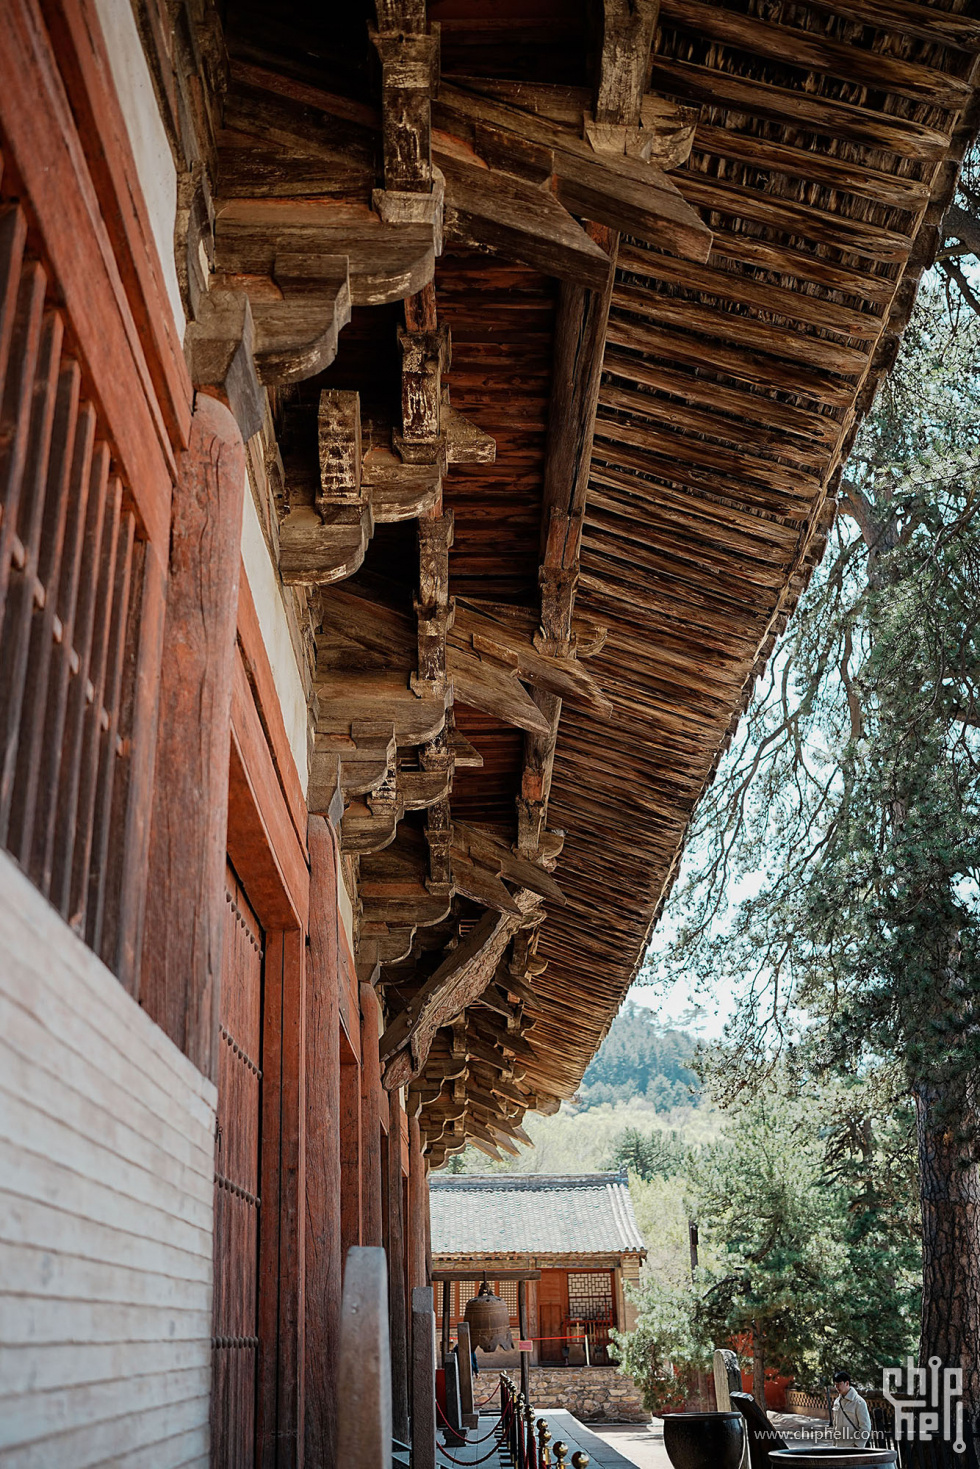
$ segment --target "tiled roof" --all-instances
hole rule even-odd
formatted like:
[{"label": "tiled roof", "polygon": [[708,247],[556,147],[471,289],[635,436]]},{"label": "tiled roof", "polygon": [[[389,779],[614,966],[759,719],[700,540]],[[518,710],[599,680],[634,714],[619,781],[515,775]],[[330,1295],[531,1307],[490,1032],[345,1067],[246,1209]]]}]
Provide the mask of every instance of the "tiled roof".
[{"label": "tiled roof", "polygon": [[619,1172],[568,1176],[534,1175],[431,1175],[430,1183],[432,1254],[584,1254],[645,1252],[631,1203],[626,1175]]}]

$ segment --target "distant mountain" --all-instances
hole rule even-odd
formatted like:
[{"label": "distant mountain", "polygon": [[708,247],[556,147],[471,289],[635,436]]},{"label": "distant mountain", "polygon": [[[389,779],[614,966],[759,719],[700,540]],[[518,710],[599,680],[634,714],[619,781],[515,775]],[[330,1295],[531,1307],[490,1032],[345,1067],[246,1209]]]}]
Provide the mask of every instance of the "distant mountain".
[{"label": "distant mountain", "polygon": [[668,1112],[675,1108],[697,1106],[699,1099],[699,1082],[688,1066],[697,1045],[696,1039],[686,1032],[660,1026],[646,1008],[628,1001],[611,1026],[608,1036],[585,1074],[578,1095],[581,1106],[589,1108],[606,1103],[630,1102],[644,1098],[659,1112]]}]

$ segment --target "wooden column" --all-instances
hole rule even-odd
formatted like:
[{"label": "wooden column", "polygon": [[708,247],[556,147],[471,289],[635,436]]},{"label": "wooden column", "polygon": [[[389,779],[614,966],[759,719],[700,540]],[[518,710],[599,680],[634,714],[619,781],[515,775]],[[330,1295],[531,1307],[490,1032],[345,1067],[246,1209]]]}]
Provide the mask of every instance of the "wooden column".
[{"label": "wooden column", "polygon": [[[518,1300],[519,1328],[521,1340],[526,1340],[528,1332],[528,1324],[526,1290],[526,1280],[518,1280]],[[524,1396],[525,1402],[529,1402],[529,1354],[524,1351],[520,1351],[520,1389]]]},{"label": "wooden column", "polygon": [[348,1249],[362,1244],[361,1181],[361,1075],[357,1059],[351,1051],[345,1036],[341,1033],[340,1100],[340,1166],[341,1259],[346,1261]]},{"label": "wooden column", "polygon": [[360,1087],[361,1095],[361,1228],[363,1244],[369,1246],[382,1244],[381,1112],[382,1098],[379,1056],[380,1014],[377,996],[371,984],[361,983],[360,989],[361,1055]]},{"label": "wooden column", "polygon": [[265,964],[265,1010],[263,1054],[262,1155],[262,1218],[260,1232],[260,1341],[276,1344],[275,1361],[262,1360],[259,1411],[259,1463],[263,1469],[292,1469],[303,1462],[304,1391],[306,1380],[306,1148],[306,941],[301,928],[268,933]]},{"label": "wooden column", "polygon": [[433,1291],[431,1286],[416,1286],[412,1293],[412,1329],[413,1351],[412,1386],[412,1457],[413,1469],[436,1469],[436,1432]]},{"label": "wooden column", "polygon": [[409,1119],[409,1197],[407,1253],[408,1278],[410,1289],[428,1283],[426,1256],[426,1240],[427,1184],[426,1164],[422,1152],[419,1122],[417,1116]]},{"label": "wooden column", "polygon": [[452,1286],[449,1280],[443,1280],[442,1285],[441,1345],[441,1365],[445,1366],[445,1362],[450,1350],[451,1322],[451,1296]]},{"label": "wooden column", "polygon": [[464,1320],[457,1323],[457,1353],[459,1369],[461,1412],[463,1427],[475,1429],[478,1425],[478,1415],[474,1410],[473,1376],[472,1369],[472,1345],[469,1326]]},{"label": "wooden column", "polygon": [[384,1206],[387,1240],[392,1391],[393,1432],[403,1442],[408,1439],[408,1363],[405,1285],[405,1247],[402,1176],[401,1121],[402,1114],[398,1091],[388,1092],[389,1126],[387,1135]]},{"label": "wooden column", "polygon": [[311,870],[307,1045],[306,1142],[307,1151],[306,1222],[306,1296],[308,1312],[305,1359],[307,1389],[304,1438],[307,1464],[313,1469],[333,1462],[337,1419],[336,1390],[341,1320],[342,1261],[341,1238],[341,1199],[339,961],[335,838],[324,818],[311,815],[308,834]]},{"label": "wooden column", "polygon": [[199,394],[172,504],[170,557],[149,852],[146,909],[138,997],[143,1007],[205,1075],[215,1080],[220,965],[225,899],[224,882],[229,770],[229,743],[245,470],[244,444],[231,411],[213,399]]}]

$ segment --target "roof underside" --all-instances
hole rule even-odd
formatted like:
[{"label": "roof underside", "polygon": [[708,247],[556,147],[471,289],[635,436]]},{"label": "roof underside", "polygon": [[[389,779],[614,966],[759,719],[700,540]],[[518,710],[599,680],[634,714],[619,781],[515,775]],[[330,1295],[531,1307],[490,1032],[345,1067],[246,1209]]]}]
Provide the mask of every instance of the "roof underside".
[{"label": "roof underside", "polygon": [[[422,730],[426,688],[444,724],[404,738],[374,781],[351,782],[342,831],[346,875],[358,920],[358,968],[384,995],[386,1086],[414,1086],[423,1138],[434,1167],[471,1139],[491,1153],[516,1150],[524,1111],[572,1096],[632,982],[675,875],[688,822],[824,545],[839,471],[880,378],[891,365],[977,117],[973,80],[980,30],[961,0],[661,0],[646,103],[686,116],[692,151],[656,187],[686,219],[687,243],[589,218],[584,194],[557,205],[558,159],[596,171],[583,139],[583,116],[595,103],[595,32],[586,0],[435,0],[407,7],[440,29],[439,81],[431,102],[432,156],[446,174],[446,236],[430,295],[355,308],[330,369],[278,394],[275,409],[288,498],[317,493],[317,404],[323,388],[359,392],[365,455],[394,468],[405,385],[397,332],[450,328],[452,360],[440,370],[454,410],[495,442],[497,452],[450,463],[428,512],[387,516],[349,576],[312,594],[320,732],[344,730],[353,690],[365,747],[377,742],[372,713],[391,693],[406,728]],[[314,9],[304,0],[230,0],[227,27],[232,76],[218,152],[228,179],[226,212],[331,206],[361,222],[371,211],[380,153],[377,79],[368,60],[368,0]],[[521,229],[451,202],[455,168],[543,209],[582,271],[611,271],[604,249],[619,248],[604,338],[594,445],[574,494],[555,468],[583,425],[560,416],[562,332],[582,281],[506,245]],[[455,527],[445,576],[431,541],[420,577],[422,526],[445,533],[451,510]],[[577,589],[560,638],[546,627],[564,578]],[[554,560],[555,493],[573,551]],[[440,991],[424,1044],[418,1026],[429,984]],[[237,201],[260,186],[291,201]],[[706,259],[694,258],[707,226],[714,236]],[[423,644],[432,669],[419,687]]]},{"label": "roof underside", "polygon": [[[670,176],[716,234],[708,264],[696,266],[623,238],[610,319],[582,544],[577,610],[610,630],[605,646],[587,666],[615,706],[609,721],[566,701],[559,730],[548,821],[567,835],[556,873],[568,906],[551,908],[537,947],[549,966],[537,981],[537,1023],[529,1038],[565,1095],[572,1095],[632,982],[675,873],[686,828],[779,632],[822,552],[836,479],[859,421],[894,356],[974,119],[961,114],[977,46],[977,23],[961,20],[964,49],[942,45],[943,15],[915,5],[920,33],[912,35],[889,4],[699,4],[694,0],[664,0],[654,45],[653,90],[699,108],[691,160]],[[893,91],[875,83],[887,56],[907,84]],[[445,22],[454,41],[467,26]]]}]

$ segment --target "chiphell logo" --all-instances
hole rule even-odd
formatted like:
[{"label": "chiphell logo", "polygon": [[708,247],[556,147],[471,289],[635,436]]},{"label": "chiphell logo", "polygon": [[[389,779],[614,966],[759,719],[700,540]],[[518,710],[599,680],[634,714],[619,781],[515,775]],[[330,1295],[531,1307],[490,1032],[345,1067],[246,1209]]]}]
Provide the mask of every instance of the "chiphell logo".
[{"label": "chiphell logo", "polygon": [[909,1357],[904,1368],[904,1385],[902,1368],[883,1368],[882,1393],[895,1411],[895,1441],[917,1439],[927,1442],[940,1437],[951,1442],[955,1453],[965,1453],[964,1425],[964,1408],[962,1400],[962,1369],[944,1367],[939,1357],[931,1357],[927,1367],[917,1367]]}]

